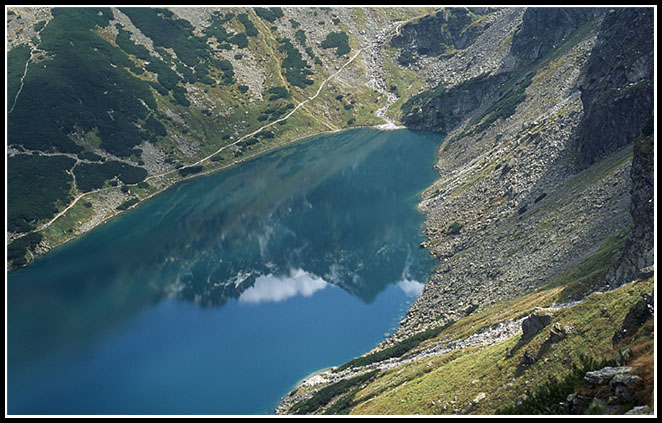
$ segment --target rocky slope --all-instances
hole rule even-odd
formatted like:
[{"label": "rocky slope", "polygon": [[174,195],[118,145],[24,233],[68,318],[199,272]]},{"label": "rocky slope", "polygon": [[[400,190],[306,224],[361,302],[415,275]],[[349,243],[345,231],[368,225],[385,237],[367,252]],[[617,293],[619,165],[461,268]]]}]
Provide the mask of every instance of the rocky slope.
[{"label": "rocky slope", "polygon": [[[518,350],[529,341],[514,342],[513,334],[499,328],[516,327],[527,307],[585,299],[591,292],[609,289],[638,278],[649,278],[652,254],[653,209],[652,204],[652,74],[649,65],[652,52],[652,9],[532,9],[491,13],[492,29],[502,22],[509,32],[483,32],[474,36],[453,58],[491,46],[491,55],[473,55],[470,61],[440,57],[452,79],[443,78],[402,105],[402,123],[413,128],[447,132],[436,167],[441,178],[423,193],[420,208],[427,215],[425,247],[439,260],[420,298],[410,307],[397,332],[364,357],[316,378],[316,386],[303,386],[288,396],[279,412],[334,413],[493,413],[520,395],[519,404],[528,404],[522,397],[527,385],[533,389],[549,371],[562,353],[543,338],[539,352]],[[563,351],[567,358],[594,353],[583,342],[605,345],[601,357],[619,355],[610,341],[617,327],[602,327],[584,339],[566,336],[562,325],[556,327],[554,336],[565,340]],[[460,339],[468,341],[485,333],[495,333],[488,344],[464,344],[460,353],[449,345],[438,349],[439,340],[452,339],[455,325],[470,326]],[[478,373],[491,382],[482,391],[458,386],[452,378],[464,381]],[[319,407],[320,394],[354,380],[354,386],[337,390],[331,401]],[[450,384],[464,398],[448,400],[443,393]],[[408,45],[398,38],[395,44],[415,49],[415,31],[409,32]],[[625,412],[623,406],[602,408],[602,399],[593,406],[605,412]],[[538,375],[523,383],[519,377],[524,371]],[[475,322],[488,315],[497,316],[488,324]],[[547,296],[557,288],[563,293],[553,299]],[[424,360],[434,351],[439,352],[438,359]],[[506,408],[511,412],[527,412],[525,408]],[[483,72],[462,73],[470,67]],[[489,394],[497,385],[501,395]],[[363,373],[370,380],[355,379]],[[641,25],[629,26],[633,18]],[[587,312],[586,306],[572,305]]]}]

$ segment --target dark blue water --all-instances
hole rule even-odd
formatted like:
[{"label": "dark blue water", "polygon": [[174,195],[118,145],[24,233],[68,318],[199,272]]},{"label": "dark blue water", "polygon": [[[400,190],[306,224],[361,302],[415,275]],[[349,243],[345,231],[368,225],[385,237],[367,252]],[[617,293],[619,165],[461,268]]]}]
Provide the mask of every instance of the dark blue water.
[{"label": "dark blue water", "polygon": [[434,264],[426,251],[421,249],[423,216],[416,211],[417,195],[435,179],[433,165],[441,136],[404,130],[387,132],[365,129],[317,137],[256,158],[230,170],[185,182],[81,237],[41,257],[27,268],[8,274],[7,301],[7,397],[9,414],[269,414],[301,378],[316,370],[343,363],[371,349],[396,328],[405,311],[415,299]]}]

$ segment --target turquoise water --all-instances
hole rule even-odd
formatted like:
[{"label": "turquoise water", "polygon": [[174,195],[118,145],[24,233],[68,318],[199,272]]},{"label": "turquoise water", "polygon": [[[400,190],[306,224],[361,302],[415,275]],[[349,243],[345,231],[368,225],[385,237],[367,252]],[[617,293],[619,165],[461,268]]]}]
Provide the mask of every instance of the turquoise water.
[{"label": "turquoise water", "polygon": [[419,247],[424,216],[415,210],[419,193],[436,179],[433,165],[441,136],[423,132],[362,129],[316,137],[256,158],[229,170],[184,182],[89,233],[39,258],[29,267],[8,274],[7,299],[7,397],[9,414],[270,414],[297,382],[315,370],[344,363],[372,348],[396,328],[406,309],[415,299],[434,264],[428,253]]}]

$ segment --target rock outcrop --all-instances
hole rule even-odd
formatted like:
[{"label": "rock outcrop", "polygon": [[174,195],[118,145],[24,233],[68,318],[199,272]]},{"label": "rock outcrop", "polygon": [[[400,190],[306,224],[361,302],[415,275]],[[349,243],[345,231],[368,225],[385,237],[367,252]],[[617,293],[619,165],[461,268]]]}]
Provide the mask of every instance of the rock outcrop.
[{"label": "rock outcrop", "polygon": [[551,322],[552,318],[550,315],[539,315],[534,313],[523,320],[522,325],[522,339],[526,339],[530,338],[534,336],[538,333],[546,326]]},{"label": "rock outcrop", "polygon": [[623,340],[634,335],[637,331],[647,320],[652,318],[654,314],[654,296],[652,291],[651,294],[644,294],[640,300],[630,309],[623,322],[620,329],[616,332],[612,338],[612,344],[615,346]]},{"label": "rock outcrop", "polygon": [[633,220],[633,225],[622,253],[616,257],[605,279],[612,289],[642,276],[642,270],[654,265],[654,171],[653,136],[645,130],[645,134],[638,138],[634,144],[633,160],[630,174],[631,184],[630,192],[631,196],[630,210]]},{"label": "rock outcrop", "polygon": [[526,9],[520,29],[514,34],[511,46],[511,53],[518,58],[520,66],[532,63],[541,58],[549,51],[554,48],[562,41],[581,26],[601,15],[603,11],[598,8],[538,8],[534,7]]},{"label": "rock outcrop", "polygon": [[456,128],[467,115],[487,103],[491,102],[494,95],[503,84],[511,78],[510,72],[491,76],[479,76],[459,84],[447,90],[441,86],[437,87],[433,93],[425,92],[410,99],[402,108],[404,112],[403,121],[408,128],[447,133]]},{"label": "rock outcrop", "polygon": [[593,163],[600,157],[619,147],[630,143],[638,136],[653,113],[653,8],[623,8],[609,11],[602,23],[598,37],[579,85],[585,116],[578,132],[578,139],[582,166],[587,167]]},{"label": "rock outcrop", "polygon": [[623,406],[633,401],[636,387],[641,377],[635,374],[631,367],[605,367],[595,371],[587,372],[584,377],[584,381],[588,384],[588,388],[582,393],[572,393],[560,405],[561,413],[576,415],[602,413],[609,414],[613,413]]},{"label": "rock outcrop", "polygon": [[472,11],[463,7],[456,7],[441,10],[433,15],[429,15],[417,21],[403,26],[399,34],[393,38],[391,44],[398,48],[404,48],[408,51],[414,51],[420,55],[435,56],[446,53],[450,50],[463,49],[471,45],[485,28],[480,25],[472,25],[475,21],[474,16],[490,12],[490,9],[479,8]]}]

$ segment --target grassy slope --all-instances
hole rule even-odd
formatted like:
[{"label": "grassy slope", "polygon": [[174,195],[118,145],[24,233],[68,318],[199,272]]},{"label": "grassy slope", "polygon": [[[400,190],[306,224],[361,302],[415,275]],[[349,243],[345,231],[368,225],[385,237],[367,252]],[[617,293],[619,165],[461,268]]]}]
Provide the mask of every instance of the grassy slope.
[{"label": "grassy slope", "polygon": [[[618,329],[629,309],[639,298],[640,293],[652,291],[653,279],[647,279],[608,293],[591,295],[584,303],[552,313],[554,323],[573,328],[567,339],[551,346],[545,343],[549,330],[542,330],[536,337],[525,343],[519,342],[519,336],[484,349],[476,348],[459,351],[407,365],[402,368],[384,373],[377,381],[358,394],[356,400],[360,402],[351,412],[357,414],[430,414],[453,413],[455,409],[466,410],[470,402],[481,392],[487,393],[487,398],[479,403],[472,412],[476,414],[492,414],[499,408],[511,405],[527,391],[551,379],[564,376],[568,373],[569,363],[577,363],[582,355],[597,359],[616,356],[618,352],[611,346],[611,337]],[[518,301],[521,312],[533,311],[539,304],[533,294]],[[528,369],[519,364],[524,350],[532,354],[540,360]],[[649,327],[644,329],[640,339],[632,342],[636,345],[649,343],[652,337]],[[480,319],[493,320],[483,313],[472,319],[478,324]],[[558,293],[559,289],[548,291],[547,295]],[[508,351],[517,350],[512,357],[508,357]]]},{"label": "grassy slope", "polygon": [[[579,363],[582,356],[600,360],[604,358],[615,358],[620,350],[631,347],[635,350],[634,362],[644,364],[649,362],[653,333],[650,325],[645,325],[637,337],[614,348],[611,340],[631,306],[639,300],[641,293],[650,293],[654,285],[653,277],[604,293],[593,293],[582,303],[546,313],[553,315],[552,325],[557,324],[570,329],[569,337],[557,344],[546,343],[551,325],[526,342],[521,342],[519,335],[489,347],[468,348],[403,365],[395,369],[381,372],[377,378],[354,396],[352,414],[452,414],[456,410],[466,411],[472,400],[482,391],[488,395],[470,411],[475,414],[493,414],[497,409],[512,405],[529,390],[555,378],[563,377],[569,373],[570,363]],[[436,337],[426,341],[421,345],[442,340],[464,339],[484,328],[500,323],[526,316],[540,307],[549,307],[567,297],[568,291],[575,291],[587,277],[605,271],[612,253],[623,244],[622,234],[615,234],[614,238],[603,245],[600,251],[579,266],[531,294],[484,310],[459,320]],[[538,359],[537,363],[527,368],[519,364],[525,350]]]}]

